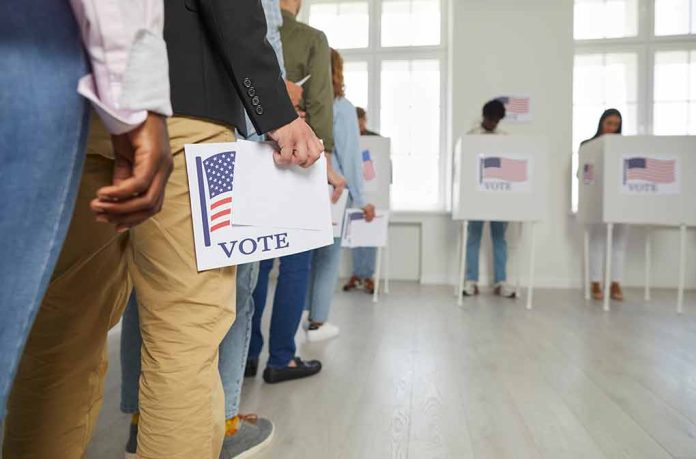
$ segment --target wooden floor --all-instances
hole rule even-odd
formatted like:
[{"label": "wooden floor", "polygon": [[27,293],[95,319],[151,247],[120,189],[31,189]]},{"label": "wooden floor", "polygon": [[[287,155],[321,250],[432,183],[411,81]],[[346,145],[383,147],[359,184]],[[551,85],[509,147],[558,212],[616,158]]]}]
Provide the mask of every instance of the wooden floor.
[{"label": "wooden floor", "polygon": [[[325,371],[311,379],[267,386],[259,377],[244,384],[242,412],[256,412],[275,421],[277,434],[271,446],[255,458],[337,458],[450,458],[511,459],[540,458],[615,458],[638,459],[696,458],[696,294],[688,293],[685,316],[674,314],[674,291],[655,292],[653,303],[643,303],[640,291],[628,291],[628,301],[605,314],[599,304],[583,302],[579,291],[538,290],[535,311],[525,311],[523,302],[500,299],[487,294],[465,301],[465,308],[456,308],[451,287],[425,287],[397,282],[377,306],[364,293],[337,294],[332,320],[341,327],[341,337],[330,342],[308,344],[300,337],[300,355],[323,360]],[[118,332],[111,334],[111,366],[104,409],[87,459],[121,459],[129,419],[118,412]]]}]

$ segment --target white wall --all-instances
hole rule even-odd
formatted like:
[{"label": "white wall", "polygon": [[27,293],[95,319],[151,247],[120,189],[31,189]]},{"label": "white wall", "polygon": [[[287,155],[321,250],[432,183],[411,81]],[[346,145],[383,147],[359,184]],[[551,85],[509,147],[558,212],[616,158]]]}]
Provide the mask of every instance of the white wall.
[{"label": "white wall", "polygon": [[[572,35],[572,0],[450,0],[451,131],[453,139],[470,128],[478,119],[481,107],[487,99],[506,94],[528,94],[532,96],[533,122],[519,125],[503,124],[502,129],[514,134],[539,134],[549,136],[551,145],[551,193],[548,210],[549,220],[538,226],[537,284],[548,287],[577,287],[581,285],[582,266],[581,253],[582,230],[570,215],[570,202],[573,40]],[[393,278],[412,278],[412,268],[402,275],[400,267],[420,263],[420,276],[423,283],[454,283],[457,275],[457,249],[458,227],[446,213],[422,214],[394,214],[393,221],[421,225],[417,237],[397,237],[391,248]],[[678,235],[675,230],[663,229],[655,233],[653,258],[654,262],[654,286],[676,286],[678,251]],[[636,228],[632,231],[624,283],[628,285],[643,285],[643,229]],[[696,232],[691,231],[688,238],[687,285],[696,289]],[[517,244],[515,228],[511,226],[509,235],[510,249],[509,278],[514,274],[515,246],[520,245],[522,260],[527,258],[526,244]],[[481,257],[481,280],[486,283],[490,270],[489,240],[485,238]],[[523,263],[523,280],[527,266]]]}]

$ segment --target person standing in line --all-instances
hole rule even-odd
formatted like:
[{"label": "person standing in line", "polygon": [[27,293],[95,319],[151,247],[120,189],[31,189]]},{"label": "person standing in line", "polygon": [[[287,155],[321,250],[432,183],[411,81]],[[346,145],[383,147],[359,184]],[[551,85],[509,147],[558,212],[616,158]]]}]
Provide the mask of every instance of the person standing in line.
[{"label": "person standing in line", "polygon": [[[346,178],[351,202],[349,206],[363,209],[365,221],[370,222],[375,218],[375,206],[364,201],[363,190],[364,184],[362,158],[359,142],[359,129],[354,106],[345,96],[342,56],[335,50],[331,48],[331,63],[333,92],[334,96],[333,117],[334,148],[332,156],[334,168]],[[306,308],[309,312],[309,321],[307,325],[307,341],[319,341],[333,338],[340,333],[339,327],[328,322],[332,300],[338,281],[341,252],[341,237],[335,238],[333,244],[312,251],[309,283]]]},{"label": "person standing in line", "polygon": [[[137,457],[141,459],[218,459],[224,439],[224,399],[218,367],[218,348],[235,317],[235,267],[198,272],[196,267],[189,193],[183,150],[185,144],[234,141],[233,126],[244,132],[244,111],[248,112],[258,133],[267,133],[279,146],[273,157],[278,164],[308,167],[320,157],[323,145],[292,107],[275,55],[267,41],[265,16],[258,0],[210,1],[172,1],[146,4],[136,18],[154,23],[156,31],[164,27],[174,117],[167,122],[174,165],[163,203],[148,203],[153,208],[163,205],[159,215],[128,231],[131,221],[120,218],[120,202],[109,199],[90,202],[100,215],[97,222],[78,205],[58,264],[28,341],[10,399],[3,455],[15,459],[44,458],[71,459],[83,457],[98,415],[106,366],[107,331],[118,322],[133,285],[137,293],[142,343]],[[129,164],[118,158],[114,163],[109,133],[96,119],[91,126],[88,157],[77,202],[86,204],[98,189],[113,181],[128,180]],[[149,62],[149,56],[131,52],[129,64]],[[114,3],[109,12],[139,13],[139,6],[128,9]],[[135,40],[152,41],[144,31],[135,30]],[[149,197],[139,195],[128,209]],[[114,193],[108,188],[103,193],[110,198]],[[117,151],[126,147],[115,141]],[[151,83],[146,73],[142,84]],[[99,30],[93,23],[86,30]],[[165,49],[160,37],[156,44]],[[98,222],[116,223],[115,227]],[[158,140],[166,144],[166,135]]]},{"label": "person standing in line", "polygon": [[[259,269],[259,262],[237,265],[236,294],[236,319],[220,344],[218,367],[223,386],[225,402],[225,437],[220,459],[232,458],[244,454],[252,454],[266,446],[273,439],[274,425],[270,420],[252,413],[248,414],[239,414],[239,408],[243,377],[249,346],[254,305],[252,294],[256,285]],[[140,331],[137,300],[133,292],[124,313],[121,336],[121,411],[132,415],[128,442],[125,449],[127,454],[135,454],[137,449],[137,439],[139,415],[138,400],[142,338]],[[266,37],[275,52],[283,79],[285,74],[280,33],[282,17],[278,0],[261,0],[267,24],[267,32]],[[286,84],[293,106],[297,106],[302,93],[302,87],[286,80]],[[245,140],[256,141],[265,141],[265,136],[257,134],[249,116],[245,114],[248,135]]]},{"label": "person standing in line", "polygon": [[[514,298],[516,294],[515,289],[506,282],[507,278],[506,266],[507,262],[507,243],[505,237],[507,222],[499,222],[491,221],[489,223],[493,249],[494,271],[494,294],[508,298]],[[468,226],[466,268],[466,280],[463,293],[467,296],[479,295],[478,281],[479,275],[479,255],[484,221],[469,221]],[[482,119],[481,124],[467,133],[473,135],[505,134],[498,129],[499,122],[505,118],[506,112],[504,104],[498,100],[491,100],[484,105],[482,112]]]},{"label": "person standing in line", "polygon": [[[302,0],[280,0],[283,19],[281,37],[287,77],[290,81],[299,81],[308,77],[303,86],[304,90],[299,109],[304,115],[307,122],[324,142],[330,184],[334,186],[333,201],[337,201],[345,187],[345,180],[332,166],[331,152],[334,144],[332,129],[333,118],[332,111],[333,93],[331,83],[329,46],[324,33],[296,20]],[[321,362],[316,360],[306,361],[296,355],[295,334],[300,323],[305,303],[308,285],[311,251],[308,251],[279,258],[279,273],[273,303],[269,342],[269,358],[262,376],[267,383],[276,383],[311,376],[321,371]],[[270,273],[274,260],[261,261],[258,281],[254,294],[255,311],[252,323],[252,333],[245,375],[251,377],[255,376],[258,370],[258,361],[264,342],[260,326],[267,299]]]},{"label": "person standing in line", "polygon": [[[357,289],[361,289],[370,294],[374,294],[374,276],[377,252],[377,248],[373,247],[359,247],[351,249],[353,272],[351,277],[343,287],[343,291],[351,291]],[[380,136],[377,132],[372,131],[367,128],[367,114],[363,107],[356,107],[356,113],[361,136]]]},{"label": "person standing in line", "polygon": [[[156,21],[148,23],[144,12],[148,5],[161,9],[161,1],[123,2],[136,14],[131,21],[120,8],[91,10],[82,1],[62,2],[40,0],[32,2],[14,2],[0,18],[3,45],[0,51],[0,160],[0,215],[0,346],[0,425],[6,414],[6,402],[26,341],[60,253],[74,209],[84,160],[90,102],[99,112],[119,148],[115,154],[123,161],[129,180],[117,180],[89,197],[96,199],[118,195],[119,219],[113,223],[123,228],[140,223],[159,211],[164,188],[171,169],[171,156],[166,139],[165,116],[171,115],[166,51],[162,42],[162,32]],[[112,57],[137,51],[144,58],[127,67],[116,65]],[[137,29],[143,30],[144,40],[134,40]],[[134,184],[144,198],[132,196]],[[88,204],[82,200],[80,211],[88,212]],[[130,85],[111,84],[125,79],[131,81]],[[88,24],[118,26],[87,28]]]},{"label": "person standing in line", "polygon": [[[606,238],[603,224],[590,224],[588,229],[590,237],[589,265],[592,299],[601,300],[605,297],[602,289],[603,263],[605,256],[605,244]],[[620,284],[623,274],[629,228],[627,224],[615,224],[613,233],[612,254],[612,265],[610,295],[613,300],[621,301],[625,298]],[[618,110],[613,108],[607,110],[601,115],[595,136],[582,142],[581,146],[588,142],[607,134],[622,134],[622,116]]]}]

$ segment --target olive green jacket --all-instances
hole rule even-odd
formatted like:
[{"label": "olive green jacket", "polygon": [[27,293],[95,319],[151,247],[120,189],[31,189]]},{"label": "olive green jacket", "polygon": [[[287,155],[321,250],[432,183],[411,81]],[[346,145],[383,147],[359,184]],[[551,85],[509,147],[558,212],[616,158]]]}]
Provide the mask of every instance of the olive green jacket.
[{"label": "olive green jacket", "polygon": [[327,39],[324,33],[303,23],[297,21],[294,15],[283,9],[283,25],[280,29],[287,79],[296,83],[308,75],[312,77],[303,84],[303,99],[300,106],[302,110],[306,112],[306,120],[315,132],[317,136],[323,140],[325,149],[328,153],[333,150],[333,91],[331,73],[330,50]]}]

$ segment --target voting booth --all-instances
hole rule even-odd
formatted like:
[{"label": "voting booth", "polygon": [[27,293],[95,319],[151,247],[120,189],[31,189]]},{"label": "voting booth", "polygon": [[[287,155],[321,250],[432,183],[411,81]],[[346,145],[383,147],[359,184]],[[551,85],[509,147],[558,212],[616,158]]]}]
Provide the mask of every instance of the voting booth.
[{"label": "voting booth", "polygon": [[[472,220],[517,222],[530,224],[530,245],[529,280],[527,299],[527,308],[531,309],[532,302],[535,256],[535,223],[546,219],[548,196],[548,140],[543,137],[490,135],[463,135],[456,144],[453,173],[453,219],[462,222],[460,244],[460,269],[457,289],[458,305],[462,305],[466,260],[466,245],[468,222]],[[519,266],[516,283],[519,297]]]},{"label": "voting booth", "polygon": [[[685,267],[685,248],[687,227],[696,225],[696,141],[696,137],[682,136],[632,136],[606,135],[582,145],[579,154],[579,205],[577,217],[579,222],[585,224],[606,224],[607,232],[605,263],[605,286],[607,293],[610,281],[612,236],[614,224],[678,227],[680,231],[681,256],[679,268],[677,311],[682,313]],[[585,230],[585,296],[589,299],[589,236]],[[650,297],[650,236],[646,240],[646,272],[645,295],[647,301]],[[609,294],[604,299],[604,309],[609,310]]]},{"label": "voting booth", "polygon": [[[392,173],[391,150],[391,142],[389,138],[380,136],[360,136],[360,147],[362,158],[364,185],[364,198],[366,202],[374,205],[382,218],[386,219],[388,227],[389,212],[391,208],[390,202],[391,196]],[[375,290],[373,299],[376,303],[379,297],[380,283],[383,276],[385,293],[389,293],[388,237],[386,242],[377,246],[377,257],[375,271]]]}]

